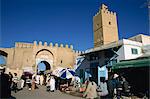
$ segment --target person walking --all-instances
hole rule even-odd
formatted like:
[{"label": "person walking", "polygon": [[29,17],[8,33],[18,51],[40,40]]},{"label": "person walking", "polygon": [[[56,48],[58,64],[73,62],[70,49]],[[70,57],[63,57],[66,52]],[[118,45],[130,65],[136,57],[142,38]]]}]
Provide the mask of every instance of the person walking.
[{"label": "person walking", "polygon": [[9,72],[9,78],[10,85],[11,87],[12,83],[13,76],[11,72]]},{"label": "person walking", "polygon": [[36,82],[39,86],[40,82],[40,75],[38,75],[40,74],[36,75]]},{"label": "person walking", "polygon": [[117,89],[118,79],[119,75],[117,74],[112,74],[109,78],[107,84],[108,86],[109,98],[111,98],[115,97],[117,93]]},{"label": "person walking", "polygon": [[18,91],[17,84],[19,82],[19,78],[17,77],[17,73],[14,73],[14,76],[12,80],[13,82],[13,89],[15,92],[16,93]]},{"label": "person walking", "polygon": [[44,79],[43,75],[40,75],[40,85],[43,85]]},{"label": "person walking", "polygon": [[22,90],[25,85],[26,81],[26,80],[24,72],[21,77],[21,81],[20,79],[21,83],[21,88]]},{"label": "person walking", "polygon": [[129,96],[131,94],[130,91],[130,87],[128,81],[123,77],[122,76],[123,83],[122,81],[123,88],[123,92],[124,96]]},{"label": "person walking", "polygon": [[34,90],[35,90],[36,82],[35,84],[36,80],[35,75],[32,79],[32,80],[31,84],[32,82],[31,86],[32,85],[31,89]]},{"label": "person walking", "polygon": [[84,91],[83,97],[86,97],[88,99],[92,99],[97,98],[97,93],[96,88],[97,90],[97,85],[92,79],[92,78],[89,79],[90,81],[85,92]]},{"label": "person walking", "polygon": [[104,97],[104,96],[108,95],[107,84],[105,80],[105,77],[101,77],[100,80],[100,92],[98,92],[98,94],[100,97]]},{"label": "person walking", "polygon": [[48,79],[47,77],[46,87],[46,91],[49,92],[50,90],[50,78]]},{"label": "person walking", "polygon": [[29,76],[27,76],[26,82],[28,86],[29,89],[27,90],[31,90],[31,82],[32,84],[31,77]]},{"label": "person walking", "polygon": [[55,80],[53,76],[51,76],[50,81],[50,91],[53,92],[54,92],[55,88]]}]

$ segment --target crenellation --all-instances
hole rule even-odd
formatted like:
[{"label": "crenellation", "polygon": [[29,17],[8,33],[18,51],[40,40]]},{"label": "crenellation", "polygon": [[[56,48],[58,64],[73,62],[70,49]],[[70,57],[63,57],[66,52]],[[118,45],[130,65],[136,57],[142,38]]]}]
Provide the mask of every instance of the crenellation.
[{"label": "crenellation", "polygon": [[100,15],[100,11],[99,11],[95,14],[96,17],[99,13]]},{"label": "crenellation", "polygon": [[81,51],[78,51],[78,54],[81,54]]},{"label": "crenellation", "polygon": [[68,45],[66,43],[65,47],[68,48]]},{"label": "crenellation", "polygon": [[78,50],[75,50],[75,53],[78,54]]},{"label": "crenellation", "polygon": [[47,46],[47,42],[44,42],[44,46]]},{"label": "crenellation", "polygon": [[53,47],[53,43],[50,43],[50,47]]},{"label": "crenellation", "polygon": [[114,15],[112,11],[109,12],[111,13],[109,14]]},{"label": "crenellation", "polygon": [[116,12],[115,12],[112,14],[116,16]]},{"label": "crenellation", "polygon": [[58,47],[58,43],[55,43],[55,47]]},{"label": "crenellation", "polygon": [[112,13],[110,11],[106,11],[108,12],[106,13],[110,15]]},{"label": "crenellation", "polygon": [[37,45],[37,41],[34,41],[33,45],[36,46]]},{"label": "crenellation", "polygon": [[[73,49],[73,45],[70,45],[70,47],[67,43],[66,45],[62,44],[58,45],[60,44],[56,43],[55,42],[54,47],[67,48]],[[44,45],[42,45],[42,41],[39,41],[38,45],[37,42],[38,41],[34,41],[33,45],[35,46],[44,46],[44,47],[48,46],[48,43],[46,42],[44,42]],[[51,43],[50,42],[49,47],[53,47],[53,43]],[[16,45],[17,47],[20,46],[18,47],[23,46],[17,43]],[[31,45],[25,45],[27,46],[23,45],[25,47],[29,47]]]},{"label": "crenellation", "polygon": [[42,41],[40,41],[39,44],[39,46],[42,46]]},{"label": "crenellation", "polygon": [[70,45],[70,48],[73,49],[73,45]]},{"label": "crenellation", "polygon": [[60,44],[60,47],[63,47],[63,44]]},{"label": "crenellation", "polygon": [[86,52],[82,51],[81,50],[81,54],[84,54]]},{"label": "crenellation", "polygon": [[105,10],[109,8],[104,4],[101,4],[103,5],[99,8]]},{"label": "crenellation", "polygon": [[[112,11],[109,11],[107,6],[103,4],[102,5],[100,10],[102,10],[100,11],[106,14],[115,15],[116,15],[116,13]],[[98,14],[99,14],[99,13],[98,12]]]},{"label": "crenellation", "polygon": [[75,50],[74,53],[76,53],[78,55],[83,54],[85,52],[83,51]]}]

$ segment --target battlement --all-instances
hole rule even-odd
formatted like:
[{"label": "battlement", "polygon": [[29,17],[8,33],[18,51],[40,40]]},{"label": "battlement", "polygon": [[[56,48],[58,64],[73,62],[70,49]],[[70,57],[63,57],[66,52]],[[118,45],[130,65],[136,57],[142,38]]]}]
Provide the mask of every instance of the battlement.
[{"label": "battlement", "polygon": [[32,43],[28,43],[16,42],[15,45],[16,48],[32,48],[33,46],[33,44]]},{"label": "battlement", "polygon": [[84,54],[86,52],[84,51],[80,51],[76,50],[73,52],[79,55]]},{"label": "battlement", "polygon": [[101,13],[103,13],[116,16],[116,12],[110,11],[109,12],[108,6],[107,6],[104,4],[103,3],[99,9],[99,11],[93,16],[96,16]]},{"label": "battlement", "polygon": [[106,13],[112,15],[116,15],[116,12],[113,12],[108,10],[108,6],[107,6],[104,4],[102,4],[101,9],[100,7],[101,12]]},{"label": "battlement", "polygon": [[70,45],[70,46],[66,44],[66,45],[55,43],[56,44],[51,43],[49,44],[46,42],[44,42],[44,46],[41,41],[37,42],[38,41],[34,41],[33,46],[34,44],[34,47],[42,46],[47,47],[53,47],[64,48],[68,48],[73,49],[73,45]]}]

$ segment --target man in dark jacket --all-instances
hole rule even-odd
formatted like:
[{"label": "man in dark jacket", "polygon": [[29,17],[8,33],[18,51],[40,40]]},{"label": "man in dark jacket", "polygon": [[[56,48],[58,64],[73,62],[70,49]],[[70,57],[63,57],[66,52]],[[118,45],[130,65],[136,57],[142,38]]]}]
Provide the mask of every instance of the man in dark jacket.
[{"label": "man in dark jacket", "polygon": [[9,75],[4,73],[5,72],[5,68],[3,67],[1,67],[0,70],[0,99],[5,99],[10,97],[11,96],[11,92],[9,79]]}]

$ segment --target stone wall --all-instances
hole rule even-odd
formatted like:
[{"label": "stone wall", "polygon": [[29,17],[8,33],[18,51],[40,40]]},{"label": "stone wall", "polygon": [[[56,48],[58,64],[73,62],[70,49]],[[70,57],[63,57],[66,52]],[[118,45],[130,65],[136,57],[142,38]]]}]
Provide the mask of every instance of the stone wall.
[{"label": "stone wall", "polygon": [[72,45],[67,45],[59,44],[61,45],[51,43],[49,44],[46,42],[45,41],[43,45],[41,41],[39,42],[35,41],[32,43],[28,43],[16,42],[14,48],[0,48],[0,50],[5,52],[6,54],[7,52],[7,72],[11,71],[16,72],[14,71],[21,73],[22,70],[23,72],[23,68],[28,67],[32,67],[35,72],[37,69],[37,63],[36,61],[41,58],[43,60],[45,59],[47,61],[49,60],[53,62],[54,63],[51,63],[49,62],[52,67],[52,70],[59,66],[65,68],[73,68],[73,65],[74,67],[76,57],[82,53],[85,53],[83,52],[74,50]]}]

